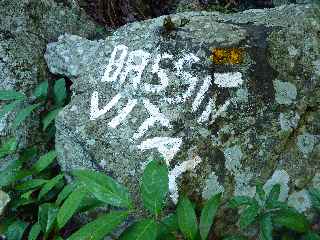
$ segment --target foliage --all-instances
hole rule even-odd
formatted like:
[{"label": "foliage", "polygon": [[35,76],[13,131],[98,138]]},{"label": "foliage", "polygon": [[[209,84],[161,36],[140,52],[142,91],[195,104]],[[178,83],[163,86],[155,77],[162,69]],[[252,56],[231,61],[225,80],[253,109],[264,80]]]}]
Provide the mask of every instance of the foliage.
[{"label": "foliage", "polygon": [[47,80],[39,84],[34,91],[31,97],[29,99],[25,94],[11,90],[0,90],[0,101],[5,101],[7,104],[3,105],[0,111],[0,118],[13,111],[19,106],[24,108],[16,112],[15,118],[11,126],[13,129],[17,129],[31,114],[37,110],[44,110],[46,113],[42,120],[43,126],[43,130],[46,130],[53,122],[55,118],[59,112],[66,102],[67,98],[67,92],[65,80],[63,79],[56,80],[53,86],[53,105],[49,104],[49,96],[48,91],[49,85]]},{"label": "foliage", "polygon": [[235,209],[241,209],[240,214],[239,223],[240,229],[245,229],[251,226],[258,226],[259,231],[258,234],[260,240],[273,240],[280,230],[283,238],[286,234],[293,233],[298,234],[302,238],[306,238],[306,236],[317,235],[311,231],[311,225],[305,216],[297,211],[286,203],[279,201],[280,189],[279,183],[274,185],[267,195],[260,184],[256,186],[257,192],[254,197],[242,196],[238,196],[231,199],[228,204],[229,207]]},{"label": "foliage", "polygon": [[[22,239],[35,240],[39,239],[48,240],[73,240],[84,239],[99,240],[107,236],[123,240],[129,239],[168,240],[173,239],[200,240],[213,239],[215,217],[220,210],[228,208],[236,210],[240,213],[238,224],[242,232],[251,227],[259,229],[256,238],[261,240],[284,239],[320,239],[318,233],[312,229],[312,224],[301,214],[284,202],[279,201],[280,185],[274,185],[270,192],[266,194],[261,184],[256,185],[256,193],[255,197],[237,196],[229,200],[227,205],[222,203],[222,193],[213,196],[205,202],[195,205],[185,194],[180,197],[176,210],[169,213],[163,211],[168,198],[169,186],[168,168],[162,161],[151,161],[145,168],[140,181],[141,202],[149,214],[144,218],[138,219],[118,236],[113,235],[120,226],[124,226],[137,210],[127,188],[112,178],[104,174],[90,170],[75,170],[68,174],[58,171],[56,162],[57,152],[53,150],[39,156],[37,149],[33,147],[22,150],[18,149],[18,144],[16,138],[11,138],[1,144],[0,150],[0,158],[10,155],[13,159],[0,174],[0,187],[11,195],[13,200],[9,204],[5,213],[5,219],[0,221],[0,234],[4,234],[8,240],[18,240]],[[0,91],[0,100],[8,102],[0,110],[0,117],[12,111],[19,105],[23,104],[24,108],[17,113],[12,126],[16,128],[36,110],[43,107],[48,108],[48,91],[49,85],[46,80],[35,89],[32,99],[28,99],[25,95],[11,90]],[[49,128],[67,100],[66,85],[64,79],[59,79],[53,87],[53,104],[42,119],[44,131]],[[101,214],[93,220],[82,226],[75,216],[92,210],[98,207],[111,210],[106,213]],[[320,190],[311,187],[309,191],[313,207],[319,214],[320,211]],[[228,240],[240,240],[248,238],[240,235],[232,235],[222,238]],[[67,183],[66,178],[70,179],[70,173],[73,181]],[[76,224],[76,228],[71,227]]]},{"label": "foliage", "polygon": [[[42,239],[55,239],[65,237],[60,235],[76,214],[96,206],[96,203],[83,208],[88,203],[87,196],[89,195],[97,200],[93,203],[100,202],[99,206],[113,206],[121,209],[103,215],[85,225],[70,235],[67,239],[89,239],[98,240],[111,233],[134,211],[132,200],[126,188],[111,178],[101,173],[89,170],[78,170],[71,172],[75,179],[72,183],[66,184],[64,173],[48,177],[50,169],[56,156],[55,151],[51,151],[42,156],[30,167],[24,167],[22,163],[14,175],[6,176],[7,169],[0,174],[6,183],[3,187],[15,189],[17,195],[16,200],[10,203],[9,211],[13,213],[20,213],[33,206],[38,206],[37,220],[31,223],[32,227],[26,228],[29,224],[18,218],[7,226],[5,234],[9,238],[14,232],[16,239],[22,239],[23,234],[27,234],[29,239],[37,239],[40,235]],[[188,239],[195,239],[200,234],[200,239],[206,240],[216,213],[220,203],[221,195],[214,196],[205,205],[201,213],[199,228],[197,217],[191,201],[185,196],[180,199],[176,214],[172,213],[165,217],[160,217],[168,194],[168,171],[166,166],[160,162],[152,161],[147,165],[141,180],[141,197],[146,208],[151,212],[152,218],[141,219],[125,230],[118,239],[173,239],[177,235],[183,235]],[[154,187],[160,192],[154,193]],[[17,232],[11,229],[17,227]]]},{"label": "foliage", "polygon": [[[21,239],[24,234],[28,234],[28,239],[36,239],[40,236],[44,239],[88,239],[98,240],[109,234],[122,224],[135,210],[129,193],[125,187],[111,178],[101,173],[89,170],[76,170],[72,172],[75,180],[71,184],[66,184],[64,174],[59,174],[55,176],[50,176],[50,170],[56,156],[55,151],[51,151],[39,157],[39,160],[29,167],[25,167],[24,162],[29,160],[24,153],[23,162],[20,157],[13,165],[9,165],[7,169],[0,174],[0,178],[4,180],[1,187],[15,189],[16,200],[10,203],[9,210],[13,213],[21,212],[32,206],[38,206],[37,220],[29,223],[19,218],[13,220],[6,228],[5,236],[9,239]],[[129,239],[148,239],[152,240],[175,239],[177,235],[187,240],[207,240],[210,234],[214,220],[222,200],[221,194],[214,195],[199,209],[195,209],[193,203],[184,195],[179,200],[176,211],[166,216],[162,212],[168,193],[168,170],[162,162],[152,161],[146,166],[141,181],[141,196],[143,204],[153,217],[139,220],[129,227],[118,238],[122,240]],[[254,225],[259,226],[259,239],[266,240],[273,240],[280,228],[285,235],[294,232],[304,239],[318,239],[318,235],[311,231],[310,224],[304,216],[283,202],[279,202],[280,186],[275,184],[268,195],[257,185],[257,193],[254,197],[238,196],[231,199],[228,203],[228,207],[232,209],[240,209],[239,228],[244,229]],[[119,209],[103,215],[83,226],[76,231],[65,236],[60,235],[77,214],[97,206],[111,206]],[[320,192],[315,189],[310,189],[315,208],[318,208]],[[224,239],[246,239],[241,236],[229,236]],[[96,201],[88,202],[88,196]],[[154,192],[156,187],[158,193]]]}]

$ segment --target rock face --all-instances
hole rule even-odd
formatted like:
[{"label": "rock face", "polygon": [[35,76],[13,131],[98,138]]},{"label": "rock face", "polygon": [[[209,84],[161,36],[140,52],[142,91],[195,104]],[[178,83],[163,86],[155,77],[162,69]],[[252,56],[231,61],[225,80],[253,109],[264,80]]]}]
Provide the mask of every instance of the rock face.
[{"label": "rock face", "polygon": [[[73,80],[71,103],[60,113],[56,122],[56,145],[59,161],[63,169],[90,168],[105,172],[126,185],[137,196],[139,179],[146,163],[154,158],[163,157],[170,168],[170,198],[175,203],[180,192],[186,192],[197,200],[208,198],[219,191],[226,195],[254,195],[256,179],[265,182],[265,188],[268,192],[274,184],[281,183],[281,197],[284,201],[293,192],[290,202],[293,206],[299,202],[299,211],[306,210],[310,204],[305,188],[312,183],[316,184],[320,169],[320,110],[320,80],[319,11],[312,5],[289,5],[267,10],[251,10],[231,15],[225,15],[214,12],[192,12],[166,17],[126,25],[104,40],[92,41],[73,35],[62,35],[57,42],[48,44],[46,55],[48,66],[53,73],[67,76]],[[301,195],[305,196],[306,201],[301,203]]]},{"label": "rock face", "polygon": [[[95,31],[95,25],[88,20],[81,12],[74,8],[69,8],[50,0],[0,0],[0,89],[13,89],[25,93],[28,97],[39,83],[50,78],[43,55],[48,42],[57,40],[58,36],[67,32],[79,35],[85,37],[90,37]],[[39,141],[40,126],[38,117],[34,117],[15,131],[11,129],[11,124],[16,114],[16,110],[0,118],[0,135],[1,143],[9,136],[15,135],[19,143],[19,147],[25,147]],[[7,160],[0,160],[0,169]],[[0,102],[0,109],[4,103]],[[15,110],[21,109],[23,104]]]},{"label": "rock face", "polygon": [[8,194],[1,190],[0,191],[0,216],[1,216],[6,206],[10,201],[10,198]]}]

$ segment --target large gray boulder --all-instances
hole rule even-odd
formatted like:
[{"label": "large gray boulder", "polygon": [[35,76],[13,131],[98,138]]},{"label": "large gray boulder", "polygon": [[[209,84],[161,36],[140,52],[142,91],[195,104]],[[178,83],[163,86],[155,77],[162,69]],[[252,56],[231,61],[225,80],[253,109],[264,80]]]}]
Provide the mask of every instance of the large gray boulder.
[{"label": "large gray boulder", "polygon": [[[41,82],[52,78],[49,73],[43,56],[48,42],[55,41],[61,34],[68,33],[77,34],[84,37],[89,37],[93,36],[96,30],[96,26],[78,9],[62,5],[50,0],[0,0],[0,90],[11,89],[22,92],[30,97],[36,86]],[[8,137],[16,136],[20,149],[36,143],[39,145],[39,139],[43,140],[40,129],[39,114],[36,114],[16,130],[12,129],[11,125],[18,111],[22,109],[28,102],[24,102],[13,111],[0,118],[0,144],[4,142]],[[7,159],[0,159],[0,169],[4,167],[8,161]],[[0,102],[0,109],[6,103]]]},{"label": "large gray boulder", "polygon": [[167,16],[126,25],[104,40],[92,41],[73,35],[62,35],[58,41],[48,45],[45,57],[52,73],[64,75],[72,79],[73,98],[56,119],[56,145],[59,161],[63,169],[89,168],[105,172],[124,184],[137,196],[139,179],[145,165],[154,158],[163,157],[170,168],[170,198],[175,204],[182,191],[197,200],[206,199],[218,192],[224,192],[224,196],[254,194],[256,180],[265,181],[265,188],[268,192],[274,184],[281,183],[281,199],[286,200],[289,195],[290,204],[305,212],[310,206],[310,201],[305,189],[312,184],[319,185],[320,167],[320,110],[320,82],[319,9],[311,5],[287,5],[278,8],[265,10],[251,10],[231,15],[225,15],[215,12],[189,12],[171,16],[172,24]]}]

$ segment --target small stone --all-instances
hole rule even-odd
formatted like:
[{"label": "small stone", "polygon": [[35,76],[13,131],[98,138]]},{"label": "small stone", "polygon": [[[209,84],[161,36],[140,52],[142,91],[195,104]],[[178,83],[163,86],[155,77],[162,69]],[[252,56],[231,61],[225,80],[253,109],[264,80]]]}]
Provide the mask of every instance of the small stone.
[{"label": "small stone", "polygon": [[289,82],[285,82],[277,80],[275,81],[274,82],[274,87],[276,91],[276,93],[275,100],[280,104],[289,105],[293,103],[297,96],[297,91],[296,86]]}]

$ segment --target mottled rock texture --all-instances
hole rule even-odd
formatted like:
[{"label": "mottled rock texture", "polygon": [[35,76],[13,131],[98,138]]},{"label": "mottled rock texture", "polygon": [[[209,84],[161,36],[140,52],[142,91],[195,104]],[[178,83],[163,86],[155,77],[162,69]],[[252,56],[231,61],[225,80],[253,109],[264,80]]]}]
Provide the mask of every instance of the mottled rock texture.
[{"label": "mottled rock texture", "polygon": [[[185,192],[198,202],[218,192],[224,192],[225,197],[233,195],[253,195],[255,191],[255,182],[259,180],[265,182],[264,190],[269,191],[274,184],[280,183],[282,201],[292,194],[289,202],[300,211],[304,211],[311,205],[304,188],[316,183],[320,172],[320,110],[320,82],[319,9],[313,5],[285,5],[278,8],[263,10],[251,10],[231,15],[214,12],[191,12],[172,15],[170,26],[166,17],[126,25],[104,40],[92,41],[76,36],[62,35],[57,42],[48,44],[46,55],[48,66],[53,73],[64,75],[72,79],[73,96],[70,104],[60,113],[56,122],[56,144],[59,161],[63,169],[90,168],[105,172],[124,184],[137,196],[139,179],[146,163],[152,159],[162,155],[169,164],[171,199],[175,201],[178,193]],[[211,51],[218,48],[227,49],[241,49],[243,56],[235,54],[234,64],[214,64]]]},{"label": "mottled rock texture", "polygon": [[3,212],[6,206],[10,201],[10,198],[8,194],[1,190],[0,191],[0,217]]},{"label": "mottled rock texture", "polygon": [[[85,15],[74,8],[68,7],[50,0],[0,0],[0,89],[12,89],[23,92],[29,97],[39,82],[50,79],[49,73],[43,56],[47,43],[53,41],[57,40],[58,36],[65,33],[71,33],[86,37],[92,36],[96,29],[94,24],[89,21]],[[19,143],[20,148],[37,143],[39,146],[41,137],[40,134],[41,130],[39,120],[36,114],[31,118],[17,130],[12,130],[11,124],[16,115],[16,112],[23,107],[24,103],[12,112],[0,119],[0,143],[4,142],[8,136],[16,136]],[[4,166],[6,161],[2,159],[0,162],[0,168]],[[4,103],[0,102],[0,109]]]}]

